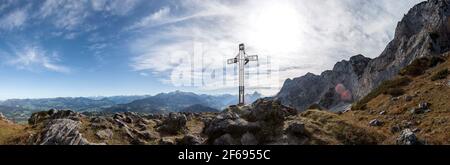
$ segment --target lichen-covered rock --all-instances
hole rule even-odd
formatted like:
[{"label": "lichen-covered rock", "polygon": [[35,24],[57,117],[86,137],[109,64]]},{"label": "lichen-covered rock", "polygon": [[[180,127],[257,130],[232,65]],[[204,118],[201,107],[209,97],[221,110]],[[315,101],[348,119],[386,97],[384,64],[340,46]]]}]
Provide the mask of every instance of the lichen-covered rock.
[{"label": "lichen-covered rock", "polygon": [[187,121],[187,117],[183,114],[175,113],[170,113],[168,117],[164,120],[163,120],[162,124],[158,127],[158,131],[171,134],[175,134],[184,133],[187,129],[186,125]]},{"label": "lichen-covered rock", "polygon": [[401,132],[399,137],[397,139],[397,144],[400,145],[418,145],[422,144],[418,139],[413,131],[410,130],[412,129],[406,129]]},{"label": "lichen-covered rock", "polygon": [[33,144],[46,145],[88,145],[90,144],[82,135],[78,130],[80,126],[81,123],[79,121],[75,121],[70,119],[53,119],[55,120],[51,120],[41,133],[37,135],[33,141]]},{"label": "lichen-covered rock", "polygon": [[107,129],[103,130],[97,131],[95,135],[99,138],[103,140],[108,140],[112,139],[113,135],[113,131],[110,129]]},{"label": "lichen-covered rock", "polygon": [[241,118],[240,117],[240,116],[235,113],[231,112],[224,112],[220,114],[207,125],[203,131],[203,133],[207,135],[209,139],[209,142],[213,142],[215,138],[216,139],[225,134],[230,134],[236,136],[240,136],[245,133],[248,132],[255,132],[259,131],[260,128],[258,124],[253,122],[251,123]]}]

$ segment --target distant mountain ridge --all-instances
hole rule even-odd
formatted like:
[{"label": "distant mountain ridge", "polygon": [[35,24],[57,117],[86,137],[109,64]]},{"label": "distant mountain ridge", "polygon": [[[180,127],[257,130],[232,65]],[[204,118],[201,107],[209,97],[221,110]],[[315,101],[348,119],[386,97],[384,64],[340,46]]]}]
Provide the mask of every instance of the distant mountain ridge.
[{"label": "distant mountain ridge", "polygon": [[[233,95],[220,95],[216,96],[203,94],[199,95],[191,92],[187,92],[175,91],[176,92],[163,93],[143,99],[137,100],[127,104],[119,104],[115,106],[109,108],[105,108],[104,112],[126,112],[128,111],[133,112],[154,113],[158,113],[179,112],[185,109],[194,105],[200,105],[204,107],[208,107],[217,110],[221,110],[227,107],[227,106],[237,104],[237,96]],[[262,95],[256,92],[255,93],[246,95],[247,102],[250,103],[262,97]]]},{"label": "distant mountain ridge", "polygon": [[393,78],[401,69],[408,65],[417,58],[428,56],[438,56],[450,50],[450,0],[429,0],[418,4],[411,9],[398,24],[396,30],[394,38],[377,58],[372,59],[359,55],[351,57],[349,61],[342,61],[337,63],[332,70],[326,71],[320,75],[316,75],[309,73],[304,76],[293,79],[286,80],[280,91],[274,98],[281,101],[284,105],[288,105],[302,111],[307,109],[311,105],[316,104],[325,108],[337,111],[344,110],[336,107],[348,107],[346,105],[362,98],[384,81]]},{"label": "distant mountain ridge", "polygon": [[[226,107],[237,103],[237,96],[228,94],[220,95],[214,96],[216,95],[197,94],[189,92],[174,91],[176,92],[162,93],[153,96],[147,95],[125,96],[95,97],[66,97],[52,98],[30,99],[9,99],[0,102],[0,112],[2,112],[9,118],[16,120],[26,120],[32,112],[41,111],[45,111],[51,109],[66,109],[78,112],[117,112],[130,111],[150,113],[160,113],[177,112],[185,110],[188,111],[200,111],[198,112],[209,111],[216,112]],[[246,95],[246,99],[250,103],[261,97],[261,94],[255,92],[255,93]],[[197,110],[191,109],[193,108],[200,108]]]}]

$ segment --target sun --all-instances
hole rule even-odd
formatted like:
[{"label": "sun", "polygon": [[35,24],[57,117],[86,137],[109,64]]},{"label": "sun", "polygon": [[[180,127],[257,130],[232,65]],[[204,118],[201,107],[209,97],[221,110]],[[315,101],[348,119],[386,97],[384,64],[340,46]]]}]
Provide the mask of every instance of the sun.
[{"label": "sun", "polygon": [[292,4],[286,3],[269,3],[265,4],[251,12],[248,21],[249,29],[247,36],[249,41],[257,47],[260,48],[264,48],[271,52],[276,53],[289,52],[293,49],[298,49],[301,43],[301,36],[304,22],[301,15],[294,7]]}]

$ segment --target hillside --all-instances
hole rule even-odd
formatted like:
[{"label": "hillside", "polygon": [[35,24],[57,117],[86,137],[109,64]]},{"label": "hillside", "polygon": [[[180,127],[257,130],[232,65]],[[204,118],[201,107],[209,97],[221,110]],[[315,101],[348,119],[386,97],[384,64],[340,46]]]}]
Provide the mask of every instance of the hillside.
[{"label": "hillside", "polygon": [[[409,128],[418,135],[416,136],[427,144],[450,144],[450,76],[446,76],[445,71],[450,69],[450,61],[448,58],[450,53],[447,53],[442,56],[446,58],[446,62],[426,70],[418,75],[411,76],[407,75],[403,76],[397,76],[396,79],[407,77],[410,81],[407,85],[396,87],[402,91],[401,93],[393,96],[389,94],[381,94],[370,99],[362,110],[361,108],[346,112],[341,116],[347,120],[353,120],[361,124],[367,124],[373,120],[377,120],[383,123],[376,127],[381,133],[390,138],[382,143],[389,144],[395,143],[395,138],[401,130]],[[436,79],[436,75],[441,75],[440,79]]]}]

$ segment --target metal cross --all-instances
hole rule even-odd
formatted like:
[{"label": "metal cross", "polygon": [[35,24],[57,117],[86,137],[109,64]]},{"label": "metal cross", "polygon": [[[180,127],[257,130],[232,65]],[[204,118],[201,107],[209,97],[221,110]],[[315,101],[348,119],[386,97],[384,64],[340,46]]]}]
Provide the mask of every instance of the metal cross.
[{"label": "metal cross", "polygon": [[237,63],[239,66],[239,104],[237,105],[245,105],[245,101],[244,99],[245,95],[244,88],[244,66],[250,61],[258,61],[258,56],[256,55],[247,55],[245,52],[245,47],[243,43],[239,45],[239,53],[235,58],[229,59],[227,61],[228,64],[233,64]]}]

